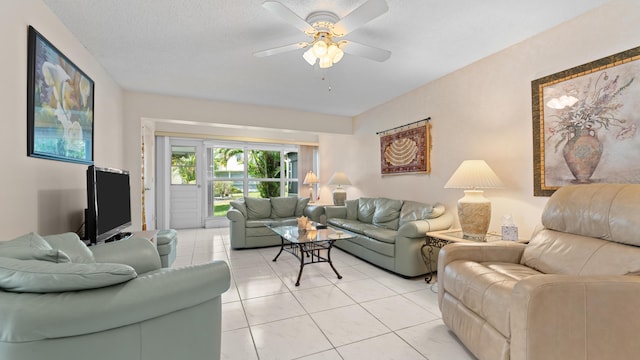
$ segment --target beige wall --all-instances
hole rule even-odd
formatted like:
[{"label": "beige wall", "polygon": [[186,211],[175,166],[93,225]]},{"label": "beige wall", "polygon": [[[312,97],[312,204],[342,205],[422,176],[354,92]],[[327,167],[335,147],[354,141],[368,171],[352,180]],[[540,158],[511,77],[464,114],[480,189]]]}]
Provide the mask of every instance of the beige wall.
[{"label": "beige wall", "polygon": [[[547,198],[533,196],[533,175],[531,93],[531,81],[535,79],[635,47],[640,45],[640,1],[634,0],[613,1],[598,9],[426,85],[356,117],[353,138],[320,136],[321,171],[329,176],[335,171],[345,171],[355,185],[347,189],[349,198],[364,196],[382,196],[431,202],[440,201],[455,212],[456,201],[464,195],[462,189],[443,189],[444,185],[457,166],[465,159],[485,159],[507,186],[501,190],[486,190],[484,194],[493,201],[492,229],[499,230],[502,216],[511,212],[521,235],[527,237],[538,223]],[[381,177],[379,166],[379,139],[376,132],[428,117],[432,118],[432,174]],[[324,185],[320,196],[325,201],[330,201],[332,189]]]},{"label": "beige wall", "polygon": [[65,231],[75,231],[83,221],[83,210],[86,206],[86,166],[82,165],[27,157],[26,83],[27,71],[27,34],[28,24],[33,26],[90,77],[95,81],[95,124],[94,155],[96,163],[117,167],[123,166],[122,125],[122,92],[90,54],[71,34],[40,0],[0,1],[0,43],[2,47],[0,58],[0,103],[2,107],[0,118],[4,130],[0,132],[0,152],[2,159],[0,182],[1,195],[0,202],[0,239],[7,239],[32,231],[47,234]]},{"label": "beige wall", "polygon": [[[133,179],[140,179],[141,125],[143,121],[156,121],[156,131],[181,131],[187,134],[200,133],[206,136],[231,137],[238,139],[276,139],[286,142],[317,143],[317,133],[321,131],[337,134],[352,134],[352,122],[351,118],[261,106],[175,97],[133,92],[125,92],[125,154],[130,154],[125,157],[126,168],[132,173],[132,205],[133,228],[138,229],[141,225],[141,199],[141,182]],[[190,127],[189,123],[198,124]]]}]

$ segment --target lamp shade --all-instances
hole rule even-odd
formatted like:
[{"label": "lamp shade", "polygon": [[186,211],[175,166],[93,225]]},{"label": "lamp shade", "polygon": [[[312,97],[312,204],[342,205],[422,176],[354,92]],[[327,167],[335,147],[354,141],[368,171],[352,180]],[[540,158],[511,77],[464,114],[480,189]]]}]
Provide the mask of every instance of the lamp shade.
[{"label": "lamp shade", "polygon": [[305,184],[314,184],[319,183],[319,182],[318,178],[314,172],[310,170],[306,175],[303,182]]},{"label": "lamp shade", "polygon": [[445,185],[445,188],[458,188],[467,189],[490,188],[501,188],[505,186],[484,160],[464,160],[456,170]]},{"label": "lamp shade", "polygon": [[340,186],[345,185],[351,185],[351,183],[349,179],[344,172],[337,172],[333,174],[328,183],[330,185],[336,185]]}]

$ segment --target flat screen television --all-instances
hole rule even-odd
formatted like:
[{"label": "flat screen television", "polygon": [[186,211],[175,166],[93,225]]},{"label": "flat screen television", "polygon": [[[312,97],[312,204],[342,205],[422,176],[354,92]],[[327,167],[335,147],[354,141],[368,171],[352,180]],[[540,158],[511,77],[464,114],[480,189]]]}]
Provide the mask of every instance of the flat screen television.
[{"label": "flat screen television", "polygon": [[85,218],[85,239],[94,244],[121,238],[121,231],[131,225],[130,179],[128,171],[110,168],[103,168],[92,165],[87,168],[87,208]]}]

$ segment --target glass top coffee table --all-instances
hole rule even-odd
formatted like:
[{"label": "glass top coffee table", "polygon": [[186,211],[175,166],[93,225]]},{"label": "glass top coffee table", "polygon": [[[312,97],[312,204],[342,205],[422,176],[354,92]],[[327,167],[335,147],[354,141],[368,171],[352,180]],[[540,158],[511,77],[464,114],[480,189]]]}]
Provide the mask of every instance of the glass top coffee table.
[{"label": "glass top coffee table", "polygon": [[295,286],[299,286],[302,273],[305,265],[315,263],[328,263],[340,280],[342,277],[335,268],[331,259],[331,249],[336,241],[355,237],[355,235],[348,232],[335,229],[330,227],[314,230],[304,230],[300,229],[296,226],[274,226],[268,223],[267,227],[281,237],[281,246],[280,250],[273,260],[275,262],[283,251],[290,253],[298,258],[300,262],[300,268]]}]

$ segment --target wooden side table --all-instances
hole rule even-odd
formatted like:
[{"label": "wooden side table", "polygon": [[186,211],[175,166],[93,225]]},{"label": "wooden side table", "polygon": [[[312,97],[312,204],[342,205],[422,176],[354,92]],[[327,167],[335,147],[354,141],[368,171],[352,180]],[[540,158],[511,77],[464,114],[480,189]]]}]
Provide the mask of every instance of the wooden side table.
[{"label": "wooden side table", "polygon": [[[484,241],[473,240],[465,237],[461,229],[450,229],[438,231],[427,232],[425,242],[421,248],[421,253],[426,266],[427,266],[428,274],[425,280],[429,284],[433,278],[434,269],[432,269],[431,262],[433,255],[433,247],[441,248],[450,243],[454,243],[458,242],[463,243],[477,243],[502,241],[509,242],[514,242],[512,241],[502,240],[502,235],[494,232],[490,232],[486,234]],[[522,243],[527,243],[528,240],[520,239],[515,242]],[[423,248],[427,248],[425,253]]]}]

